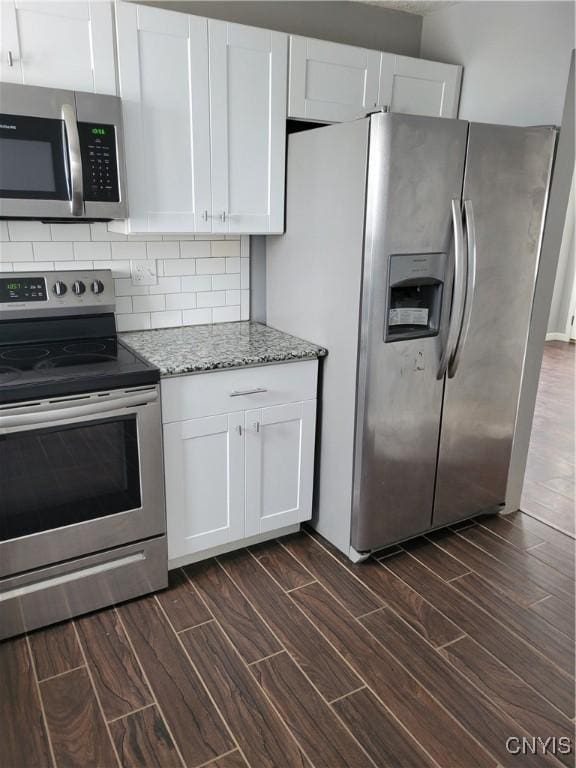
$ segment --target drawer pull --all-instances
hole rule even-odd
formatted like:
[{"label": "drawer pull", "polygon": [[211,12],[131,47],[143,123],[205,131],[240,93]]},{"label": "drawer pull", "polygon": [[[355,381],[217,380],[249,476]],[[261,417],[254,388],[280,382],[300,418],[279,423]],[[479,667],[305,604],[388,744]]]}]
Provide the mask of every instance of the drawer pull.
[{"label": "drawer pull", "polygon": [[265,393],[268,391],[267,388],[255,388],[253,389],[244,390],[238,391],[234,391],[230,393],[229,397],[235,397],[248,395]]}]

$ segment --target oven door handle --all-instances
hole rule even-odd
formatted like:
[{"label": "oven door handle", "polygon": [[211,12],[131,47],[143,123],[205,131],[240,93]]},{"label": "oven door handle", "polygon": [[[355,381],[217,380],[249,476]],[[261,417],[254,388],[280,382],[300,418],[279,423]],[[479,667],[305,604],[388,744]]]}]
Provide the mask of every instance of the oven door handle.
[{"label": "oven door handle", "polygon": [[101,401],[67,407],[49,409],[51,404],[47,404],[45,411],[41,406],[32,411],[17,413],[10,415],[0,415],[0,434],[5,429],[12,429],[51,422],[58,422],[63,424],[71,420],[89,415],[116,412],[123,409],[147,404],[158,399],[158,391],[150,391],[137,394],[115,398],[111,397]]}]

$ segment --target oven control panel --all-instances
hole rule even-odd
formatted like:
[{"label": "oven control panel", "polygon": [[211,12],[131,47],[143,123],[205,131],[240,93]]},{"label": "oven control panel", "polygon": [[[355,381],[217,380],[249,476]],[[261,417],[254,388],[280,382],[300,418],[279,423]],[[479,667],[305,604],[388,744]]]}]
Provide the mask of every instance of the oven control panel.
[{"label": "oven control panel", "polygon": [[28,272],[0,276],[0,315],[14,311],[19,313],[32,312],[36,314],[68,314],[94,312],[114,311],[114,285],[111,270],[88,270],[74,271],[70,270],[44,273]]},{"label": "oven control panel", "polygon": [[84,181],[84,197],[86,201],[119,202],[118,168],[117,163],[115,127],[111,125],[104,125],[79,122],[78,126],[82,158],[82,166]]}]

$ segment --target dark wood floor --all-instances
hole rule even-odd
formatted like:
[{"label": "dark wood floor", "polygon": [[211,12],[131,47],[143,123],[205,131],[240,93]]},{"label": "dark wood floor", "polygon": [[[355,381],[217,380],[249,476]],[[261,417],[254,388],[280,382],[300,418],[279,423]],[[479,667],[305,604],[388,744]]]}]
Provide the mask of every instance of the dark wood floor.
[{"label": "dark wood floor", "polygon": [[575,536],[575,400],[576,344],[560,342],[546,342],[536,405],[521,506],[522,510],[535,517]]},{"label": "dark wood floor", "polygon": [[0,764],[5,768],[114,766],[244,768],[308,767],[472,768],[574,765],[574,755],[516,756],[506,750],[507,738],[572,736],[574,711],[574,540],[521,513],[419,538],[356,567],[314,534],[304,533],[173,572],[169,590],[0,644]]}]

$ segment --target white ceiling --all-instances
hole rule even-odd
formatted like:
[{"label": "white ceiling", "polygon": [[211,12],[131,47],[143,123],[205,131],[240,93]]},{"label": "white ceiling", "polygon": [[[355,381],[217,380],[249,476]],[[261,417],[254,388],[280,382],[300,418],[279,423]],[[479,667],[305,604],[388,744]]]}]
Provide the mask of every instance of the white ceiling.
[{"label": "white ceiling", "polygon": [[450,6],[457,4],[463,0],[354,0],[357,2],[362,2],[395,10],[403,11],[423,16]]}]

